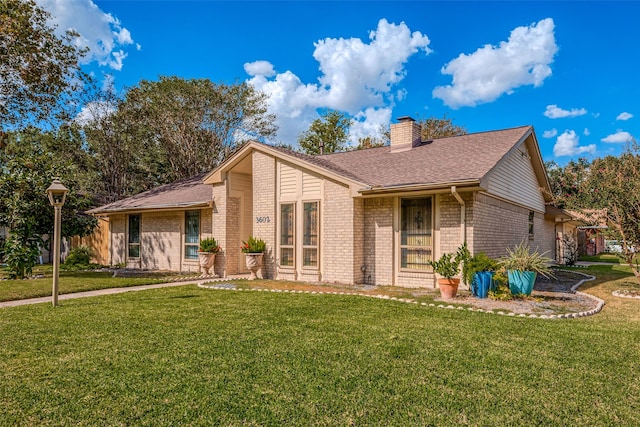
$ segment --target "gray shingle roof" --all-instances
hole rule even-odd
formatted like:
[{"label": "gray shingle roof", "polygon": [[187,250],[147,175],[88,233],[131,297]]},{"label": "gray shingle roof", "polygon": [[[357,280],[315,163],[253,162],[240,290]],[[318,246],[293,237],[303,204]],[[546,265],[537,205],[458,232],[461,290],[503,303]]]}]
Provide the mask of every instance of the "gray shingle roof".
[{"label": "gray shingle roof", "polygon": [[390,146],[315,156],[310,156],[288,150],[278,149],[291,155],[350,179],[371,186],[390,187],[421,184],[435,184],[482,179],[531,129],[530,125],[510,129],[469,134],[460,136],[437,139],[430,142],[425,142],[407,151],[393,152]]},{"label": "gray shingle roof", "polygon": [[[434,185],[479,180],[487,175],[531,129],[530,125],[509,129],[477,133],[438,139],[424,143],[409,150],[396,152],[389,146],[324,155],[312,156],[277,147],[270,148],[366,186],[377,187],[398,187],[416,185]],[[149,209],[174,208],[204,206],[212,200],[212,187],[202,182],[206,175],[202,174],[185,180],[177,181],[89,211],[89,213],[103,213]]]},{"label": "gray shingle roof", "polygon": [[138,194],[88,211],[88,213],[96,214],[123,211],[131,211],[145,209],[160,209],[204,206],[212,200],[212,187],[203,183],[204,174],[200,174],[190,178],[163,185],[158,187]]}]

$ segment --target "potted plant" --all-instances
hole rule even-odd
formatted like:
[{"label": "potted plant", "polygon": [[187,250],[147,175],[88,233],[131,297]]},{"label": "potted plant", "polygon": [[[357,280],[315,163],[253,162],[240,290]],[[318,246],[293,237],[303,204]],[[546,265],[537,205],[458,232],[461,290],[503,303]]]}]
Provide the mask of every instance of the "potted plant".
[{"label": "potted plant", "polygon": [[215,255],[220,252],[221,248],[218,244],[215,238],[211,237],[200,240],[198,256],[200,265],[202,267],[205,275],[210,275],[209,269],[214,265],[215,259]]},{"label": "potted plant", "polygon": [[537,274],[541,274],[545,277],[549,277],[551,271],[548,265],[553,261],[545,256],[546,252],[541,254],[536,250],[532,252],[523,241],[512,250],[507,247],[507,255],[500,260],[500,263],[507,271],[509,286],[512,294],[516,294],[531,295]]},{"label": "potted plant", "polygon": [[250,272],[249,280],[257,279],[257,271],[261,268],[263,260],[263,254],[266,248],[266,243],[261,239],[257,239],[252,236],[250,236],[248,240],[242,242],[241,251],[246,255],[246,265]]},{"label": "potted plant", "polygon": [[465,243],[454,253],[446,253],[441,256],[439,260],[435,261],[430,261],[429,263],[433,268],[434,272],[441,276],[438,280],[438,284],[440,289],[442,299],[450,299],[456,297],[460,279],[455,277],[459,272],[461,264],[465,262],[469,257],[469,252]]},{"label": "potted plant", "polygon": [[484,252],[480,252],[469,258],[470,259],[463,265],[463,275],[465,282],[469,285],[473,295],[480,298],[487,298],[489,289],[492,289],[493,276],[498,267],[498,262],[495,260],[490,258]]}]

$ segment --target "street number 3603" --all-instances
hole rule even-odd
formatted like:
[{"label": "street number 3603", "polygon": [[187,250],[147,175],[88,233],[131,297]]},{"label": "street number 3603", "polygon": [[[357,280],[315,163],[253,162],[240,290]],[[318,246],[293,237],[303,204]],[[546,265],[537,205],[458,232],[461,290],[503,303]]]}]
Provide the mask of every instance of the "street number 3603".
[{"label": "street number 3603", "polygon": [[270,222],[270,218],[268,216],[264,216],[262,217],[256,217],[256,223],[268,223]]}]

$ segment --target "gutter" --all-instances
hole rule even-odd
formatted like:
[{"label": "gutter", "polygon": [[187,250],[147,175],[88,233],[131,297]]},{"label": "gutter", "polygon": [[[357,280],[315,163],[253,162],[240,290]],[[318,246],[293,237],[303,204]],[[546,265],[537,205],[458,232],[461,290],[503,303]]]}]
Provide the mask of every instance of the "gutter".
[{"label": "gutter", "polygon": [[464,244],[466,241],[466,204],[460,195],[456,190],[456,186],[451,186],[451,193],[456,199],[461,206],[460,221],[461,232],[462,240],[461,244]]},{"label": "gutter", "polygon": [[470,179],[468,180],[463,180],[446,183],[422,184],[402,184],[387,186],[372,185],[359,189],[358,191],[362,196],[373,195],[383,195],[388,193],[392,193],[396,194],[402,192],[432,191],[437,192],[446,191],[447,188],[451,187],[462,186],[469,190],[483,190],[480,186],[480,180],[476,179]]}]

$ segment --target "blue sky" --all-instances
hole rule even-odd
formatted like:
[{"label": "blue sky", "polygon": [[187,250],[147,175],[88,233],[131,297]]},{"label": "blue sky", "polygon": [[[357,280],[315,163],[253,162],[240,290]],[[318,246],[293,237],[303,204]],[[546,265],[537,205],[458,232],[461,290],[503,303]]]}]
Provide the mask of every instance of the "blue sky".
[{"label": "blue sky", "polygon": [[447,115],[470,132],[475,132],[526,125],[534,125],[544,159],[563,164],[578,157],[592,158],[620,152],[631,138],[640,136],[640,81],[637,68],[640,57],[640,2],[513,2],[430,2],[363,2],[284,2],[212,1],[36,0],[52,13],[59,29],[74,28],[83,36],[78,42],[92,48],[84,66],[101,79],[112,80],[117,90],[137,84],[141,79],[154,80],[161,75],[175,75],[186,78],[208,78],[216,82],[230,83],[247,81],[270,96],[270,110],[278,115],[279,141],[293,145],[299,132],[306,129],[322,108],[332,108],[348,112],[354,119],[353,138],[375,133],[381,124],[386,126],[400,116],[426,117]]}]

